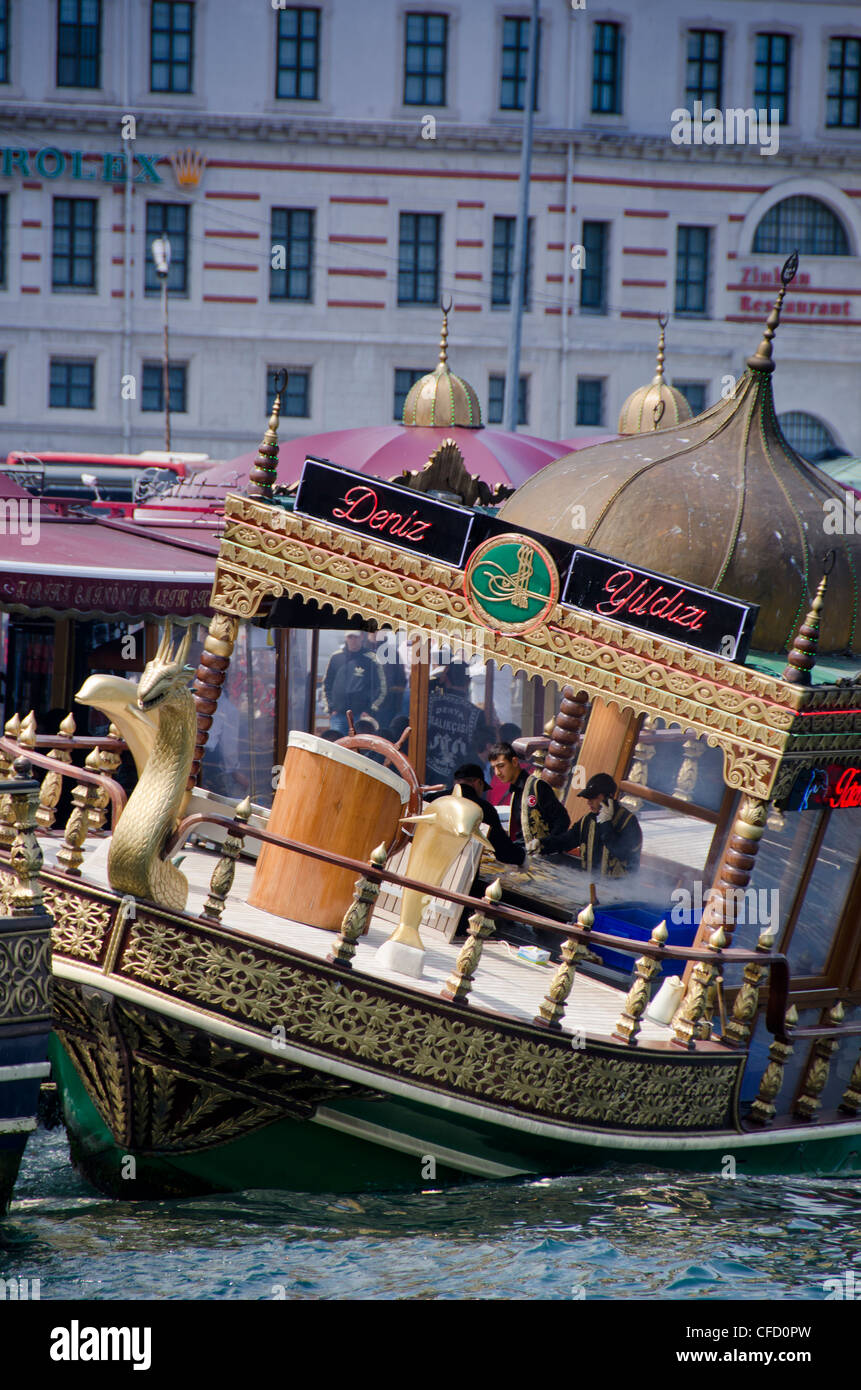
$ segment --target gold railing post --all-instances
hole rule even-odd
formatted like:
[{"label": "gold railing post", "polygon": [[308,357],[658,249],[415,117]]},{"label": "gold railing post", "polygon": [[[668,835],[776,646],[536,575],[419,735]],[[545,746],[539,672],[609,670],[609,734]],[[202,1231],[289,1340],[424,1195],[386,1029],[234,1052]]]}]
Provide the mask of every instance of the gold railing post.
[{"label": "gold railing post", "polygon": [[675,786],[672,794],[675,798],[686,801],[691,802],[699,774],[699,760],[705,751],[706,744],[700,741],[695,735],[684,740],[683,745],[683,757],[678,772]]},{"label": "gold railing post", "polygon": [[[0,848],[10,848],[15,836],[13,809],[10,795],[4,794],[0,799]],[[6,737],[19,741],[22,727],[22,721],[16,712],[5,724],[4,733]],[[0,751],[0,778],[15,778],[13,756]]]},{"label": "gold railing post", "polygon": [[[539,1007],[539,1013],[533,1021],[539,1025],[561,1029],[561,1018],[564,1013],[567,1000],[573,986],[579,961],[589,954],[589,946],[572,936],[567,938],[562,948],[563,961],[556,969],[543,1002]],[[578,914],[577,925],[588,933],[594,924],[594,913],[591,902]]]},{"label": "gold railing post", "polygon": [[[234,881],[237,858],[242,849],[243,841],[242,837],[227,833],[219,859],[212,873],[209,892],[201,914],[205,918],[216,922],[220,921],[226,900]],[[251,803],[250,796],[246,796],[237,806],[234,813],[234,818],[242,822],[247,822],[251,814]]]},{"label": "gold railing post", "polygon": [[39,875],[44,859],[35,832],[35,812],[40,784],[31,775],[32,769],[24,757],[15,760],[13,766],[19,785],[9,793],[13,819],[14,837],[10,852],[10,865],[19,881],[11,894],[11,915],[15,917],[41,916],[44,911]]},{"label": "gold railing post", "polygon": [[[674,1044],[689,1049],[693,1048],[696,1040],[700,1035],[699,1026],[710,1003],[711,987],[718,972],[718,964],[710,961],[699,961],[695,964],[682,1002],[672,1022]],[[721,926],[708,939],[708,947],[718,956],[727,943],[727,939]]]},{"label": "gold railing post", "polygon": [[[631,765],[626,777],[627,781],[643,786],[648,786],[648,778],[649,764],[657,752],[656,744],[638,741],[634,749]],[[622,804],[632,811],[637,812],[642,804],[642,799],[629,793],[621,798]]]},{"label": "gold railing post", "polygon": [[856,1115],[861,1107],[861,1054],[854,1066],[849,1083],[838,1108],[843,1114]]},{"label": "gold railing post", "polygon": [[[460,951],[452,974],[447,980],[441,996],[454,1002],[466,1003],[482,953],[484,940],[490,937],[495,929],[494,920],[477,909],[468,919],[468,938]],[[488,887],[483,896],[486,903],[490,906],[500,903],[502,896],[501,882],[497,878]]]},{"label": "gold railing post", "polygon": [[[92,765],[92,770],[112,776],[121,763],[121,755],[109,749],[97,748],[93,750],[95,755]],[[102,829],[105,821],[107,809],[110,804],[110,794],[105,788],[98,791],[98,796],[90,813],[90,832],[94,833]],[[121,736],[116,726],[110,723],[107,736],[120,740]],[[90,767],[89,757],[84,764]]]},{"label": "gold railing post", "polygon": [[[353,900],[343,919],[340,932],[327,958],[329,962],[350,969],[358,940],[366,930],[380,891],[381,883],[363,876],[356,883]],[[371,853],[370,862],[373,867],[382,869],[387,861],[386,845],[381,844]]]},{"label": "gold railing post", "polygon": [[[40,789],[39,805],[36,815],[37,823],[42,830],[49,830],[53,828],[58,804],[61,798],[64,778],[59,772],[48,771],[43,778]],[[69,713],[59,725],[58,733],[65,738],[75,738],[76,726],[73,714]],[[68,765],[73,763],[72,753],[65,749],[51,748],[47,754],[55,760]]]},{"label": "gold railing post", "polygon": [[[661,971],[661,960],[644,956],[637,959],[635,966],[635,979],[627,995],[623,1009],[614,1031],[613,1036],[630,1045],[634,1045],[641,1026],[641,1019],[650,1001],[654,977]],[[662,921],[653,930],[650,938],[653,944],[663,946],[669,937],[666,922]]]},{"label": "gold railing post", "polygon": [[[77,783],[72,793],[73,809],[66,824],[63,841],[57,856],[57,863],[70,874],[78,874],[83,857],[83,846],[90,832],[91,816],[101,789],[95,784]],[[92,749],[85,761],[85,766],[92,771],[98,771],[93,754],[98,754],[98,749]]]},{"label": "gold railing post", "polygon": [[[794,1043],[790,1035],[786,1043],[775,1039],[769,1049],[769,1061],[761,1079],[759,1090],[748,1117],[749,1122],[759,1125],[770,1124],[776,1113],[775,1099],[779,1093],[783,1083],[785,1067],[794,1050]],[[792,1004],[785,1014],[785,1024],[788,1029],[794,1026],[798,1020],[796,1007]]]},{"label": "gold railing post", "polygon": [[[767,973],[767,967],[759,962],[750,962],[744,967],[742,984],[735,999],[732,1017],[726,1028],[726,1041],[737,1047],[743,1047],[747,1044],[758,1009],[760,985]],[[770,952],[774,941],[774,936],[767,928],[761,932],[755,949],[765,954]]]},{"label": "gold railing post", "polygon": [[[839,1039],[834,1037],[818,1038],[814,1043],[807,1067],[801,1092],[794,1108],[794,1114],[799,1118],[807,1121],[813,1119],[821,1104],[821,1094],[827,1083],[833,1056],[839,1045]],[[827,1016],[829,1024],[836,1027],[844,1020],[845,1013],[843,1005],[839,1000],[829,1011]]]}]

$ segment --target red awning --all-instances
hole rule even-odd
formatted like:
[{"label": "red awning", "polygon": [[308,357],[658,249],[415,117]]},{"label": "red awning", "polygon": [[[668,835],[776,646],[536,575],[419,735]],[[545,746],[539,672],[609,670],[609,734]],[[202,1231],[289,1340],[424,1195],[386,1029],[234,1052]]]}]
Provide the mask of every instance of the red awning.
[{"label": "red awning", "polygon": [[144,619],[178,618],[207,621],[211,615],[209,604],[219,543],[212,529],[201,532],[185,526],[172,534],[135,524],[105,520],[97,517],[58,518],[43,507],[29,512],[11,532],[7,515],[4,533],[0,533],[0,609],[33,616]]}]

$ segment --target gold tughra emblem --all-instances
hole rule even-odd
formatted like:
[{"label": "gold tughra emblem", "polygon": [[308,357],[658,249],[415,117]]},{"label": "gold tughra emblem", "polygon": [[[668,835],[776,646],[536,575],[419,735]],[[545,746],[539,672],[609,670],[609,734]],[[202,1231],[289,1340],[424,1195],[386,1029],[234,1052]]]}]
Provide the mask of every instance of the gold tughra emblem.
[{"label": "gold tughra emblem", "polygon": [[205,156],[199,151],[189,148],[174,152],[170,157],[177,183],[181,186],[197,186],[200,182],[206,162]]}]

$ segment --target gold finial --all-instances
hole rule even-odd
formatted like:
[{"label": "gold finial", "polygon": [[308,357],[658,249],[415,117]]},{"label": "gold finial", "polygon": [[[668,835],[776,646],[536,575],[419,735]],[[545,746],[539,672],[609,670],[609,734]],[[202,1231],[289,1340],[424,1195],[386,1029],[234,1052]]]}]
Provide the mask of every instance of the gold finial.
[{"label": "gold finial", "polygon": [[278,428],[282,397],[287,384],[288,375],[286,369],[282,368],[275,373],[275,396],[267,427],[258,449],[258,454],[249,476],[249,497],[267,501],[271,499],[276,478],[278,461]]},{"label": "gold finial", "polygon": [[443,315],[439,348],[439,359],[438,366],[447,370],[448,315],[451,311],[452,307],[452,301],[450,297],[448,303],[442,302],[440,305]]},{"label": "gold finial", "polygon": [[658,314],[657,319],[659,326],[659,334],[656,365],[656,372],[652,384],[659,387],[663,384],[664,368],[665,342],[665,331],[668,321],[668,314]]},{"label": "gold finial", "polygon": [[815,664],[819,640],[820,618],[829,576],[836,560],[836,552],[832,550],[826,555],[824,571],[811,606],[793,641],[782,677],[785,682],[807,686],[811,684],[811,672]]},{"label": "gold finial", "polygon": [[755,370],[769,373],[774,370],[772,343],[776,329],[779,324],[782,305],[789,285],[794,278],[798,267],[798,253],[796,249],[786,260],[781,271],[782,284],[766,324],[763,337],[755,355],[747,359],[747,365]]}]

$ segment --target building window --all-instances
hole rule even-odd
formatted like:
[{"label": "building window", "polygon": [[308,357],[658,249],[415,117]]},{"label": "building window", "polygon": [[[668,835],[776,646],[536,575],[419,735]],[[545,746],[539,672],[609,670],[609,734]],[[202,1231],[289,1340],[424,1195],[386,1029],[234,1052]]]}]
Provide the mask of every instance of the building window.
[{"label": "building window", "polygon": [[440,259],[439,255],[441,215],[434,214],[400,213],[398,288],[398,304],[436,304],[439,299]]},{"label": "building window", "polygon": [[8,204],[8,195],[2,194],[0,198],[0,289],[5,289],[7,285],[7,275],[6,271],[7,261],[7,226]]},{"label": "building window", "polygon": [[188,93],[192,91],[193,35],[194,6],[186,0],[153,0],[151,14],[151,92]]},{"label": "building window", "polygon": [[404,103],[427,106],[444,106],[446,101],[447,37],[447,15],[410,13],[406,17],[404,81]]},{"label": "building window", "polygon": [[[163,412],[165,407],[164,394],[164,379],[163,362],[144,362],[143,367],[143,379],[141,401],[141,410],[145,412]],[[187,413],[187,364],[169,364],[170,414]]]},{"label": "building window", "polygon": [[723,35],[720,31],[704,30],[690,30],[688,34],[686,80],[686,97],[688,109],[693,111],[693,102],[700,101],[704,109],[721,107],[722,100]]},{"label": "building window", "polygon": [[58,0],[57,71],[57,87],[98,88],[100,84],[101,36],[101,0]]},{"label": "building window", "polygon": [[167,281],[168,292],[175,295],[188,295],[189,208],[186,204],[146,203],[145,294],[151,296],[161,293],[161,282],[157,274],[152,254],[152,241],[166,236],[170,244],[170,263]]},{"label": "building window", "polygon": [[836,37],[829,40],[829,52],[826,125],[830,127],[858,128],[861,123],[861,90],[858,85],[861,74],[861,40],[856,38]]},{"label": "building window", "polygon": [[5,387],[6,381],[6,353],[0,354],[0,408],[6,405]]},{"label": "building window", "polygon": [[424,376],[430,374],[428,369],[406,368],[396,368],[394,374],[393,420],[403,423],[404,410],[407,396],[413,384]]},{"label": "building window", "polygon": [[[287,368],[288,381],[282,396],[281,417],[291,417],[306,418],[310,416],[310,380],[311,374],[309,369]],[[266,398],[264,413],[268,416],[271,412],[276,393],[276,379],[281,368],[268,367],[266,378]]]},{"label": "building window", "polygon": [[277,17],[276,97],[297,100],[318,100],[320,32],[320,10],[314,8],[292,7],[279,10]]},{"label": "building window", "polygon": [[609,224],[604,222],[583,221],[582,244],[584,252],[584,260],[581,267],[580,290],[580,306],[583,311],[596,314],[607,314],[607,270],[609,235]]},{"label": "building window", "polygon": [[9,83],[9,62],[10,58],[9,37],[9,0],[0,0],[0,83]]},{"label": "building window", "polygon": [[[504,110],[524,110],[527,82],[527,65],[529,42],[530,18],[505,18],[503,22],[500,108]],[[541,28],[539,20],[538,39],[534,56],[535,90],[533,109],[538,110],[539,55]]]},{"label": "building window", "polygon": [[[489,375],[487,424],[499,424],[503,423],[505,379],[504,375]],[[528,425],[528,403],[529,379],[527,375],[520,375],[519,379],[517,421],[519,426]]]},{"label": "building window", "polygon": [[700,414],[706,409],[708,383],[700,381],[686,381],[674,380],[673,385],[685,398],[694,417]]},{"label": "building window", "polygon": [[756,107],[767,111],[776,110],[780,123],[787,123],[789,119],[789,85],[790,37],[785,35],[761,33],[756,35],[755,89],[754,96]]},{"label": "building window", "polygon": [[601,378],[578,377],[577,384],[576,425],[581,426],[602,426],[604,422],[604,392],[605,380]]},{"label": "building window", "polygon": [[677,230],[677,244],[675,310],[677,314],[696,316],[708,316],[708,306],[709,260],[711,229],[707,227],[679,226]]},{"label": "building window", "polygon": [[272,254],[270,258],[270,300],[291,300],[309,302],[313,299],[313,275],[315,214],[313,209],[290,208],[273,208],[271,218]]},{"label": "building window", "polygon": [[832,433],[820,419],[805,412],[795,411],[781,414],[778,418],[781,429],[787,442],[804,458],[810,462],[827,461],[836,457],[843,457],[845,452],[838,447]]},{"label": "building window", "polygon": [[597,22],[594,27],[592,105],[592,112],[598,114],[621,114],[623,36],[620,24],[606,22]]},{"label": "building window", "polygon": [[94,409],[95,362],[91,360],[69,360],[51,358],[50,365],[49,408]]},{"label": "building window", "polygon": [[850,255],[848,240],[843,224],[827,205],[814,198],[802,194],[784,199],[770,208],[758,225],[754,237],[752,249],[754,253],[788,254],[796,248],[800,255]]},{"label": "building window", "polygon": [[[493,307],[510,306],[514,269],[514,256],[516,225],[516,217],[493,217],[492,287],[491,302]],[[524,309],[530,309],[533,250],[534,219],[529,217],[527,225],[526,272],[522,289],[522,301]]]},{"label": "building window", "polygon": [[53,235],[52,286],[54,290],[96,290],[97,199],[83,199],[54,198],[53,203]]}]

